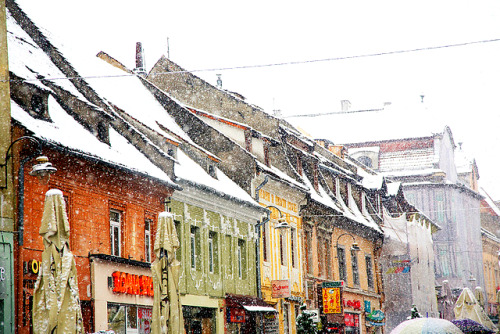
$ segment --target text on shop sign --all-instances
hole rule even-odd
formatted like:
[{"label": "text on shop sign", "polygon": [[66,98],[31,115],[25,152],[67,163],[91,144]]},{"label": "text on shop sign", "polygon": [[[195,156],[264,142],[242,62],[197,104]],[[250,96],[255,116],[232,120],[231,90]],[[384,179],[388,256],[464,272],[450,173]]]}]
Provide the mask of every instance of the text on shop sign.
[{"label": "text on shop sign", "polygon": [[153,296],[153,281],[152,277],[141,275],[137,275],[116,271],[112,273],[113,281],[113,292],[117,293],[121,293],[133,295]]}]

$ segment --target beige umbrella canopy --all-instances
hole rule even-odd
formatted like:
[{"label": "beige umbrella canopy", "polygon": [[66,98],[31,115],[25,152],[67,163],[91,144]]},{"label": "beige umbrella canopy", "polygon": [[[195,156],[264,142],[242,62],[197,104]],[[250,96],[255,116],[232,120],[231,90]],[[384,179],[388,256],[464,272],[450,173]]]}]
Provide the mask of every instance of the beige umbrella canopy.
[{"label": "beige umbrella canopy", "polygon": [[173,221],[173,217],[171,213],[163,212],[159,216],[156,237],[154,247],[156,258],[151,267],[152,271],[154,291],[154,299],[152,321],[152,333],[157,334],[164,333],[175,334],[184,333],[184,323],[179,294],[179,280],[180,262],[175,258],[175,253],[179,246],[179,242]]},{"label": "beige umbrella canopy", "polygon": [[83,333],[83,324],[80,304],[75,260],[69,249],[69,224],[66,212],[65,202],[61,190],[53,189],[46,193],[43,216],[39,232],[43,239],[45,249],[42,254],[42,260],[34,291],[33,302],[33,333]]},{"label": "beige umbrella canopy", "polygon": [[462,292],[456,302],[454,310],[456,320],[457,319],[470,319],[475,321],[486,327],[491,330],[497,332],[497,328],[489,318],[477,300],[472,291],[468,288],[464,288]]}]

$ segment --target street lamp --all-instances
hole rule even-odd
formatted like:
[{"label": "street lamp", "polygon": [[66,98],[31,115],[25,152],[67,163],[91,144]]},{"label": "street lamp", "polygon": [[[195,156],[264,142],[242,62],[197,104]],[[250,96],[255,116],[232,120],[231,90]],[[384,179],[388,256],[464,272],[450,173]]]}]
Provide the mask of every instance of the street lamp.
[{"label": "street lamp", "polygon": [[[349,233],[343,233],[337,238],[336,245],[336,250],[338,250],[339,243],[339,239],[343,236],[350,236],[353,240],[352,246],[351,246],[350,250],[353,251],[359,251],[361,250],[358,244],[357,244],[355,239],[353,235]],[[337,253],[335,257],[336,258],[338,258]]]},{"label": "street lamp", "polygon": [[[9,153],[14,144],[22,140],[29,140],[37,145],[37,154],[40,155],[36,158],[37,164],[34,165],[30,174],[38,178],[42,184],[47,184],[51,174],[55,173],[57,170],[49,161],[47,157],[42,155],[41,146],[40,142],[36,138],[29,136],[23,136],[13,141],[8,148],[6,152],[3,164],[0,164],[0,168],[4,168],[4,183],[0,185],[0,189],[4,189],[8,188],[7,177],[8,177],[7,168],[8,159],[12,157]],[[30,156],[29,159],[30,159],[34,156]],[[23,165],[24,168],[24,162]]]},{"label": "street lamp", "polygon": [[[256,224],[257,239],[256,254],[256,266],[257,286],[258,298],[262,298],[261,284],[260,263],[260,248],[261,230],[261,226],[265,225],[270,220],[270,216],[271,210],[267,210],[267,215],[261,223]],[[289,224],[286,222],[280,209],[271,205],[265,207],[266,209],[273,208],[279,212],[280,216],[278,219],[278,223],[276,224],[275,229],[279,229],[282,230],[291,228]]]}]

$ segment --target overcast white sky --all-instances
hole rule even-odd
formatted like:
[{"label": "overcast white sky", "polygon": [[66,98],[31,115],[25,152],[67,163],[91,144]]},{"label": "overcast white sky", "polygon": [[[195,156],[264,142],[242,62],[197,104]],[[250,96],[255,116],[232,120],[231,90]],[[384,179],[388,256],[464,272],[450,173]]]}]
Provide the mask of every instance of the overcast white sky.
[{"label": "overcast white sky", "polygon": [[[84,48],[92,57],[101,49],[130,67],[134,67],[135,42],[143,41],[148,69],[163,54],[167,54],[167,37],[171,59],[188,70],[213,69],[253,65],[308,61],[448,45],[500,38],[500,2],[495,0],[413,1],[389,0],[373,1],[215,1],[140,1],[90,0],[77,2],[57,0],[18,0],[22,7],[45,28],[65,39],[65,44],[77,50]],[[500,183],[497,176],[500,142],[500,41],[434,50],[372,57],[245,69],[196,72],[199,76],[214,84],[218,74],[222,74],[223,87],[238,92],[270,112],[278,108],[284,117],[291,115],[340,111],[340,100],[349,99],[353,108],[380,108],[384,102],[392,101],[392,108],[408,113],[408,120],[420,116],[410,112],[403,106],[420,103],[420,95],[425,95],[425,109],[451,127],[456,143],[463,142],[468,155],[476,158],[480,175],[480,183],[494,199],[500,199]],[[306,129],[313,137],[322,137],[337,141],[331,119],[323,117]],[[291,122],[301,123],[300,119],[290,117]]]}]

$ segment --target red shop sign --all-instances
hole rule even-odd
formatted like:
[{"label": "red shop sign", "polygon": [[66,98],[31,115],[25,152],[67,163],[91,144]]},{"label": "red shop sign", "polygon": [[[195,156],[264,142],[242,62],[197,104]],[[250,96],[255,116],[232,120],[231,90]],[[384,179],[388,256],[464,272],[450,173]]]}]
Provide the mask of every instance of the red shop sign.
[{"label": "red shop sign", "polygon": [[234,308],[229,308],[229,321],[235,323],[244,323],[245,321],[245,313],[244,309]]},{"label": "red shop sign", "polygon": [[356,310],[360,310],[361,308],[361,301],[357,300],[343,300],[344,307],[348,307],[356,309]]}]

